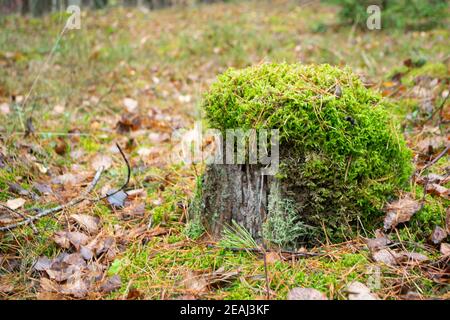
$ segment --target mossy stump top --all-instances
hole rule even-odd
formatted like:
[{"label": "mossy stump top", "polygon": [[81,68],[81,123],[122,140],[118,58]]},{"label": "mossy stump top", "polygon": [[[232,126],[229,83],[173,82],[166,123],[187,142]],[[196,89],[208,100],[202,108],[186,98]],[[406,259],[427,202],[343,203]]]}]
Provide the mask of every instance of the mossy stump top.
[{"label": "mossy stump top", "polygon": [[[267,236],[277,243],[277,237],[283,237],[283,228],[304,230],[287,237],[294,242],[308,234],[316,236],[324,231],[329,231],[329,235],[338,239],[355,226],[363,224],[366,228],[377,223],[383,204],[406,182],[412,171],[411,155],[389,112],[391,104],[374,91],[365,87],[359,78],[347,68],[342,69],[328,65],[313,65],[268,63],[240,70],[230,69],[220,76],[205,95],[203,105],[210,128],[223,130],[230,129],[278,129],[280,138],[280,169],[274,179],[281,185],[276,200],[273,193],[267,188],[266,221]],[[218,194],[220,181],[214,181],[215,188],[208,191],[208,169],[205,176],[206,183],[203,188],[203,215],[209,217],[205,222],[210,225],[217,219],[223,224],[236,217],[226,212],[229,208],[223,202],[234,201],[232,195],[227,195],[228,201]],[[277,213],[284,221],[291,220],[290,225],[279,226],[274,218]],[[217,218],[225,214],[227,218]],[[241,201],[253,201],[249,198]]]}]

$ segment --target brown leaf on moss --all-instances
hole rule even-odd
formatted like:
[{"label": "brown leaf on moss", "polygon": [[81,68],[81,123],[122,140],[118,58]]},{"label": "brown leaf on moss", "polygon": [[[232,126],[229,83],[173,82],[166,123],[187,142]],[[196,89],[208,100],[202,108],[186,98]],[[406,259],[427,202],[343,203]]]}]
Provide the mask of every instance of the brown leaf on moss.
[{"label": "brown leaf on moss", "polygon": [[445,187],[440,185],[436,183],[431,183],[433,184],[428,184],[426,189],[428,193],[448,199],[449,199],[450,195],[450,190]]},{"label": "brown leaf on moss", "polygon": [[419,210],[421,206],[420,206],[419,202],[413,199],[408,195],[402,198],[387,205],[385,210],[386,214],[384,221],[384,229],[387,230],[394,228],[400,223],[408,222],[415,213]]},{"label": "brown leaf on moss", "polygon": [[450,244],[446,243],[441,243],[440,250],[441,254],[444,256],[450,256]]},{"label": "brown leaf on moss", "polygon": [[437,152],[441,149],[445,147],[445,143],[448,142],[446,138],[442,136],[432,136],[434,137],[429,137],[422,140],[416,146],[419,152],[423,154],[431,155]]},{"label": "brown leaf on moss", "polygon": [[382,249],[374,253],[372,253],[372,257],[375,262],[381,262],[387,265],[396,265],[398,261],[397,260],[397,254],[393,251],[389,249]]},{"label": "brown leaf on moss", "polygon": [[352,282],[347,286],[346,291],[348,294],[348,300],[378,300],[378,298],[375,294],[371,293],[371,291],[367,286],[360,282],[356,281]]},{"label": "brown leaf on moss", "polygon": [[446,231],[442,228],[438,226],[436,226],[431,236],[431,242],[437,245],[441,243],[447,236],[448,235]]},{"label": "brown leaf on moss", "polygon": [[99,229],[99,218],[84,214],[74,214],[69,217],[73,220],[83,229],[90,233],[96,233]]},{"label": "brown leaf on moss", "polygon": [[313,288],[294,288],[289,291],[289,292],[287,296],[287,300],[328,300],[328,299],[325,294]]}]

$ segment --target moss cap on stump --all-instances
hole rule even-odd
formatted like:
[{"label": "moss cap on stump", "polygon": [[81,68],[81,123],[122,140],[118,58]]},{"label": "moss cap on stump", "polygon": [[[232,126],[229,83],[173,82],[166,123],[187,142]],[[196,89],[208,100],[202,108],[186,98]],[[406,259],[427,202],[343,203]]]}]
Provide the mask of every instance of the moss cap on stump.
[{"label": "moss cap on stump", "polygon": [[278,129],[280,136],[280,170],[277,177],[285,186],[284,195],[296,203],[300,221],[316,227],[324,224],[329,230],[347,232],[347,227],[356,223],[372,224],[380,215],[380,210],[384,204],[408,179],[412,171],[411,154],[402,136],[389,113],[390,103],[382,98],[378,93],[365,87],[359,78],[347,68],[342,69],[325,64],[321,65],[286,64],[268,63],[240,70],[230,69],[220,76],[205,95],[203,105],[210,127],[222,130],[231,129]]}]

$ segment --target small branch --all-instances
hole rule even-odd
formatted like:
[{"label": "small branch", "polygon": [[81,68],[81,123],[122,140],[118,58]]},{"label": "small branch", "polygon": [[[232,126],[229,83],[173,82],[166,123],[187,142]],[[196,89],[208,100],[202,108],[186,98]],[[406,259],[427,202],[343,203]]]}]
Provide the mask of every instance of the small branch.
[{"label": "small branch", "polygon": [[[2,227],[0,227],[0,231],[7,231],[11,230],[20,226],[31,224],[35,221],[43,217],[63,210],[67,208],[78,204],[85,200],[87,195],[94,189],[100,179],[101,175],[103,172],[103,167],[101,167],[96,173],[93,180],[82,196],[74,199],[65,204],[57,206],[56,207],[41,211],[37,214],[29,217],[17,223],[9,225]],[[24,215],[14,210],[13,211],[23,217]]]},{"label": "small branch", "polygon": [[117,142],[116,145],[122,157],[122,158],[126,164],[127,168],[127,178],[125,182],[120,188],[113,192],[92,200],[90,201],[100,201],[112,196],[124,190],[128,185],[130,181],[131,177],[131,168],[130,164],[123,151]]},{"label": "small branch", "polygon": [[449,97],[450,93],[450,91],[449,90],[446,96],[438,108],[436,108],[429,118],[426,120],[428,121],[432,119],[438,111],[441,119],[442,117],[442,111],[445,105],[445,104]]},{"label": "small branch", "polygon": [[446,145],[448,146],[435,158],[422,168],[421,171],[422,172],[427,169],[433,165],[440,159],[449,151],[450,147],[450,145]]}]

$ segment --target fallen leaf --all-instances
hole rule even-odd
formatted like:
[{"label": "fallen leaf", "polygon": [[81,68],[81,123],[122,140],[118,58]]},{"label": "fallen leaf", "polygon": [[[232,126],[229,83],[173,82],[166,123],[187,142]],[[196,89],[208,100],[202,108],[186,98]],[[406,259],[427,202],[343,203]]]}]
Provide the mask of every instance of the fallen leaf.
[{"label": "fallen leaf", "polygon": [[181,282],[184,286],[190,293],[197,294],[205,293],[207,290],[208,284],[204,277],[189,270],[186,274],[185,279]]},{"label": "fallen leaf", "polygon": [[53,184],[68,185],[74,185],[78,184],[82,182],[87,178],[87,174],[82,173],[75,175],[71,173],[67,173],[62,175],[54,177],[51,181]]},{"label": "fallen leaf", "polygon": [[422,177],[420,177],[417,179],[417,183],[424,185],[430,183],[445,184],[450,181],[450,176],[444,176],[433,173],[431,173],[426,176]]},{"label": "fallen leaf", "polygon": [[404,197],[387,205],[386,208],[386,215],[384,221],[384,229],[387,230],[391,229],[395,227],[400,223],[408,222],[412,216],[420,209],[420,205],[418,201],[414,200],[408,195]]},{"label": "fallen leaf", "polygon": [[441,243],[440,250],[441,254],[444,256],[450,256],[450,244],[446,243]]},{"label": "fallen leaf", "polygon": [[397,254],[393,251],[389,249],[382,249],[378,251],[373,253],[372,252],[372,257],[375,262],[381,262],[386,264],[387,265],[396,265],[397,263]]},{"label": "fallen leaf", "polygon": [[130,288],[127,295],[127,300],[135,300],[139,299],[143,297],[143,295],[138,289],[134,288]]},{"label": "fallen leaf", "polygon": [[137,110],[138,106],[138,102],[136,100],[129,98],[125,98],[124,100],[123,98],[123,103],[128,112],[133,113]]},{"label": "fallen leaf", "polygon": [[34,182],[33,187],[39,194],[44,195],[48,195],[52,193],[53,192],[51,188],[51,186],[44,184],[39,183],[35,183]]},{"label": "fallen leaf", "polygon": [[431,183],[433,184],[428,184],[426,188],[428,194],[429,193],[438,196],[448,199],[450,195],[450,190],[445,187],[440,185],[436,183]]},{"label": "fallen leaf", "polygon": [[33,192],[25,189],[18,184],[16,183],[8,183],[9,189],[9,191],[18,195],[23,196],[29,197],[34,200],[38,200],[39,198],[39,196]]},{"label": "fallen leaf", "polygon": [[279,254],[276,252],[273,251],[266,253],[266,263],[269,265],[274,264],[276,262],[281,260],[281,258]]},{"label": "fallen leaf", "polygon": [[297,287],[299,288],[294,288],[290,290],[287,296],[287,300],[328,300],[328,299],[325,294],[315,289],[311,288],[303,288]]},{"label": "fallen leaf", "polygon": [[120,209],[124,207],[125,205],[125,201],[127,198],[127,193],[122,190],[118,191],[119,192],[112,191],[107,194],[112,194],[108,196],[107,199],[112,208],[116,209]]},{"label": "fallen leaf", "polygon": [[121,281],[120,276],[116,275],[114,275],[112,276],[107,278],[100,286],[100,290],[104,293],[109,293],[116,290],[120,288],[122,284]]},{"label": "fallen leaf", "polygon": [[366,240],[366,243],[370,251],[373,252],[378,250],[384,248],[391,243],[392,243],[390,239],[388,238],[383,234],[379,234],[376,238]]},{"label": "fallen leaf", "polygon": [[429,260],[429,258],[423,254],[415,252],[402,252],[396,255],[396,257],[398,262],[404,262],[410,264],[415,264],[427,261]]},{"label": "fallen leaf", "polygon": [[434,137],[429,137],[422,140],[417,144],[417,149],[422,153],[428,155],[430,155],[440,150],[440,149],[445,147],[445,143],[448,142],[446,138],[442,136],[432,136]]},{"label": "fallen leaf", "polygon": [[348,293],[348,299],[351,300],[378,300],[378,298],[375,294],[371,293],[371,291],[367,286],[362,283],[358,281],[354,281],[349,284],[346,289]]},{"label": "fallen leaf", "polygon": [[79,250],[81,245],[85,245],[88,241],[89,237],[83,233],[79,232],[72,232],[60,231],[55,233],[54,238],[55,242],[63,248],[68,249],[71,243],[75,248],[77,250]]},{"label": "fallen leaf", "polygon": [[437,245],[441,243],[444,239],[446,239],[448,234],[447,233],[444,229],[438,226],[436,226],[431,236],[431,242]]},{"label": "fallen leaf", "polygon": [[17,199],[12,199],[7,201],[6,206],[13,210],[16,210],[20,208],[25,204],[26,200],[22,198],[15,198]]},{"label": "fallen leaf", "polygon": [[110,168],[111,168],[113,162],[111,157],[106,155],[96,155],[92,161],[92,168],[97,171],[101,168],[103,168],[103,170],[107,170]]},{"label": "fallen leaf", "polygon": [[69,217],[73,220],[82,228],[88,232],[91,233],[96,233],[99,229],[99,218],[84,214],[74,214]]},{"label": "fallen leaf", "polygon": [[65,284],[61,286],[60,292],[64,294],[68,294],[80,299],[85,297],[89,291],[89,286],[86,280],[84,279],[79,275],[76,275],[70,278],[69,278]]},{"label": "fallen leaf", "polygon": [[10,112],[10,107],[7,103],[4,103],[0,104],[0,112],[5,115],[9,114]]},{"label": "fallen leaf", "polygon": [[34,265],[33,268],[38,271],[44,271],[50,268],[52,263],[52,260],[44,256],[41,257],[40,256]]},{"label": "fallen leaf", "polygon": [[0,283],[0,293],[6,294],[11,293],[14,291],[14,286],[12,284],[8,283]]}]

